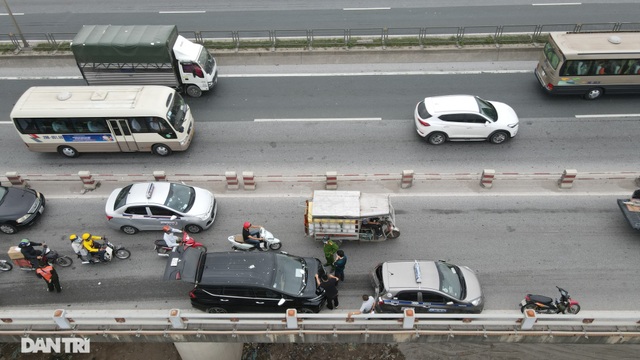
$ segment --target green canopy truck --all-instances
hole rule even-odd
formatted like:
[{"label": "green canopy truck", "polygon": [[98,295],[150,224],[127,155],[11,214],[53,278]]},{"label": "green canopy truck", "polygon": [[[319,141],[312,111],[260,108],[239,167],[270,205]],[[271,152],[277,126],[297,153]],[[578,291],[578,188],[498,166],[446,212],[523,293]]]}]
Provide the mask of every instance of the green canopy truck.
[{"label": "green canopy truck", "polygon": [[210,90],[217,84],[217,63],[204,46],[190,41],[179,34],[176,25],[143,25],[125,26],[103,25],[84,25],[71,42],[71,48],[78,66],[88,85],[160,85],[173,87],[193,97],[200,97],[204,91]]}]

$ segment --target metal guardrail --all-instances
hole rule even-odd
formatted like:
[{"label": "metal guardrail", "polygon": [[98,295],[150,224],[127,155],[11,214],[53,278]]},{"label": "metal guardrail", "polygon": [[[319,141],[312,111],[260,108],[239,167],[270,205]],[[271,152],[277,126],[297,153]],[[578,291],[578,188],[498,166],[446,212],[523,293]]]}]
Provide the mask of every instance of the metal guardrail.
[{"label": "metal guardrail", "polygon": [[530,310],[522,314],[518,311],[487,311],[481,314],[416,314],[410,308],[399,314],[366,314],[350,316],[346,313],[298,314],[295,309],[290,309],[284,314],[210,314],[199,312],[184,312],[178,309],[164,310],[112,310],[108,311],[82,310],[54,310],[18,309],[0,311],[0,341],[18,341],[20,337],[59,337],[68,336],[93,337],[99,341],[152,341],[185,342],[209,341],[218,342],[384,342],[410,342],[433,341],[437,338],[448,340],[481,341],[601,343],[605,342],[609,344],[640,343],[640,311],[585,311],[577,315],[540,315]]},{"label": "metal guardrail", "polygon": [[[423,47],[454,43],[458,47],[477,44],[493,44],[497,46],[513,43],[535,43],[546,40],[544,34],[555,31],[570,32],[611,31],[640,31],[640,22],[608,22],[599,23],[549,24],[445,27],[381,28],[332,29],[253,30],[240,30],[218,31],[205,30],[193,31],[181,31],[180,34],[199,43],[207,45],[208,42],[225,43],[231,48],[269,48],[273,49],[297,47],[311,50],[315,47],[333,47],[378,46],[384,48],[391,43],[400,46],[414,46]],[[23,33],[27,43],[45,43],[53,50],[58,50],[63,43],[71,41],[74,37],[75,33]],[[14,51],[21,51],[21,42],[16,33],[0,34],[0,42],[9,42]]]}]

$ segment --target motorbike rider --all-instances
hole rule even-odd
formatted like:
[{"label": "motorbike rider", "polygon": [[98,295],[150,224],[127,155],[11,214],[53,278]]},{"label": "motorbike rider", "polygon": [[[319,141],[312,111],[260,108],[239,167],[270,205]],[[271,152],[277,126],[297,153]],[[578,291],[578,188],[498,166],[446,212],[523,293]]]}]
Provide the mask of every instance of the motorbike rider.
[{"label": "motorbike rider", "polygon": [[69,238],[73,250],[81,260],[83,265],[84,264],[92,263],[93,261],[90,256],[88,250],[84,248],[83,244],[83,240],[75,234],[70,234]]},{"label": "motorbike rider", "polygon": [[29,239],[25,238],[20,241],[19,245],[18,245],[23,256],[23,257],[31,262],[33,269],[37,268],[40,260],[43,254],[42,251],[34,249],[34,246],[43,246],[47,244],[43,243],[31,242]]},{"label": "motorbike rider", "polygon": [[92,256],[98,255],[101,262],[105,261],[105,257],[106,250],[102,250],[102,244],[95,241],[103,239],[99,236],[94,236],[89,233],[83,233],[82,236],[82,241],[83,246],[89,253]]},{"label": "motorbike rider", "polygon": [[[251,244],[260,251],[264,251],[261,246],[261,242],[265,240],[259,236],[259,230],[261,226],[254,226],[248,221],[244,223],[242,233],[243,237],[243,241],[246,243]],[[257,228],[258,230],[250,230],[253,228]]]},{"label": "motorbike rider", "polygon": [[163,239],[168,247],[170,247],[174,248],[178,246],[181,239],[177,236],[173,234],[177,233],[182,233],[182,230],[177,229],[170,227],[172,226],[164,225],[163,228],[164,234]]}]

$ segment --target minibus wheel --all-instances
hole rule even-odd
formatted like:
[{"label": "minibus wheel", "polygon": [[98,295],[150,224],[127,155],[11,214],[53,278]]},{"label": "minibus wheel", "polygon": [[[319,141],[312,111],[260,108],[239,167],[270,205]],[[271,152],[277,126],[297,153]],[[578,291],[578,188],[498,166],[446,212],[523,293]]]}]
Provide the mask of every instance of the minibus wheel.
[{"label": "minibus wheel", "polygon": [[166,145],[162,144],[154,144],[152,148],[153,153],[160,156],[167,156],[171,154],[172,152],[170,148]]},{"label": "minibus wheel", "polygon": [[584,96],[585,99],[590,100],[594,100],[600,97],[601,97],[604,92],[602,88],[596,87],[597,88],[592,88],[587,91]]},{"label": "minibus wheel", "polygon": [[78,156],[79,154],[77,151],[77,150],[70,146],[61,146],[59,147],[58,148],[58,152],[59,154],[70,158],[74,158]]}]

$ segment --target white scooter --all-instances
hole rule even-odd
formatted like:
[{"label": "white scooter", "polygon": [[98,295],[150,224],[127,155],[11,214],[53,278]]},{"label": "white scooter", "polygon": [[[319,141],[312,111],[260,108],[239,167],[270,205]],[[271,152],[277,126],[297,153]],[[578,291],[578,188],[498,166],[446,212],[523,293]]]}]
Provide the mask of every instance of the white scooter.
[{"label": "white scooter", "polygon": [[[267,249],[275,250],[279,250],[282,245],[279,239],[275,238],[272,233],[268,231],[263,227],[261,227],[259,233],[261,238],[263,238],[264,242],[261,241],[261,247]],[[234,250],[243,250],[243,251],[256,249],[253,244],[245,243],[241,234],[236,234],[228,237],[229,242],[231,243]]]}]

